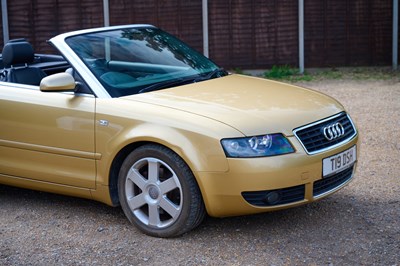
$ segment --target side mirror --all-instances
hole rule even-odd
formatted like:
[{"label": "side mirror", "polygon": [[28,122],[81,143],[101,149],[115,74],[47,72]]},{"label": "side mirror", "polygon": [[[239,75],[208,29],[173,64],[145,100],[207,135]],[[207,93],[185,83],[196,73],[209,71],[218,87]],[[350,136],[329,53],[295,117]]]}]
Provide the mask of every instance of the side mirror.
[{"label": "side mirror", "polygon": [[40,86],[40,90],[43,92],[59,92],[74,91],[76,86],[75,81],[71,74],[67,73],[58,73],[46,77],[41,80]]}]

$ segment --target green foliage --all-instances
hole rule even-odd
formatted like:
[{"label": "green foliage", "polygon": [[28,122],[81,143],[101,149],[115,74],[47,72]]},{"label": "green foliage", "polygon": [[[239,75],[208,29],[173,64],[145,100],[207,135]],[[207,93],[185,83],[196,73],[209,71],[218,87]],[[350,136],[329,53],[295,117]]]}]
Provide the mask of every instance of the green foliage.
[{"label": "green foliage", "polygon": [[300,74],[298,68],[293,68],[288,65],[277,66],[275,64],[271,69],[263,72],[249,70],[245,71],[239,68],[234,68],[231,72],[239,74],[251,75],[286,82],[293,82],[331,80],[342,80],[346,79],[357,80],[369,80],[373,79],[380,80],[387,80],[391,79],[400,80],[400,71],[393,71],[387,67],[362,67],[330,68],[324,68],[308,69],[308,72],[304,72],[304,74]]},{"label": "green foliage", "polygon": [[359,67],[353,69],[347,73],[349,77],[350,78],[356,80],[369,80],[373,79],[378,80],[388,80],[393,78],[397,78],[399,77],[399,73],[398,71],[394,71],[389,68],[373,68]]},{"label": "green foliage", "polygon": [[271,70],[264,72],[264,77],[270,79],[288,81],[294,82],[299,81],[310,81],[314,78],[307,73],[301,74],[300,74],[298,69],[291,68],[291,67],[287,65],[279,66],[274,65]]},{"label": "green foliage", "polygon": [[244,74],[243,70],[240,68],[234,68],[232,71],[237,74]]},{"label": "green foliage", "polygon": [[312,76],[317,80],[335,80],[333,79],[340,80],[346,79],[355,80],[387,80],[395,78],[398,78],[398,72],[393,71],[389,68],[385,67],[349,67],[345,68],[341,68],[323,69],[314,70]]},{"label": "green foliage", "polygon": [[287,65],[279,66],[274,65],[271,70],[265,72],[264,75],[265,78],[278,79],[282,79],[295,74],[293,69],[289,68],[291,67]]},{"label": "green foliage", "polygon": [[316,72],[314,75],[319,78],[332,79],[339,79],[343,78],[343,74],[342,72],[337,70],[338,69],[332,69],[330,70],[325,70],[320,72]]}]

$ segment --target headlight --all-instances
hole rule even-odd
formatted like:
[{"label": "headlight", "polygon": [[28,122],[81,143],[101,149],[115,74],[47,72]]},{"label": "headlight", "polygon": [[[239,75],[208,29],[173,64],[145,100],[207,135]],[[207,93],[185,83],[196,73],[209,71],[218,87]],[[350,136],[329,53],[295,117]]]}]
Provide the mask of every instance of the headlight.
[{"label": "headlight", "polygon": [[250,157],[262,157],[278,155],[284,154],[291,153],[295,151],[288,139],[281,134],[268,134],[266,135],[257,136],[251,137],[238,138],[230,139],[225,139],[221,140],[221,143],[228,158],[229,157],[243,158]]}]

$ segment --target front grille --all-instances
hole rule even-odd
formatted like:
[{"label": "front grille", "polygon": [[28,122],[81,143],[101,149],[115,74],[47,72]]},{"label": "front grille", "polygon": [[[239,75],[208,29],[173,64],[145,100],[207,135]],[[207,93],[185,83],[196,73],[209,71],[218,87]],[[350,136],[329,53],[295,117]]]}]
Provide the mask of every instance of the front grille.
[{"label": "front grille", "polygon": [[[328,149],[341,144],[347,141],[356,135],[356,130],[350,118],[347,114],[343,112],[330,118],[319,121],[294,130],[295,135],[299,140],[302,144],[306,151],[310,154],[314,154]],[[323,132],[324,128],[335,123],[339,123],[343,126],[344,130],[344,135],[338,138],[331,140],[326,139]]]},{"label": "front grille", "polygon": [[[291,203],[304,200],[305,190],[305,185],[301,185],[297,186],[274,190],[257,191],[251,192],[242,192],[242,195],[247,202],[253,205],[258,206],[273,206]],[[266,197],[270,193],[274,193],[274,192],[279,194],[279,198],[275,201],[271,203],[267,201]]]},{"label": "front grille", "polygon": [[353,166],[340,172],[329,177],[324,178],[315,182],[314,181],[313,190],[313,196],[316,197],[329,191],[331,191],[339,187],[351,179],[353,175],[353,171],[354,165]]}]

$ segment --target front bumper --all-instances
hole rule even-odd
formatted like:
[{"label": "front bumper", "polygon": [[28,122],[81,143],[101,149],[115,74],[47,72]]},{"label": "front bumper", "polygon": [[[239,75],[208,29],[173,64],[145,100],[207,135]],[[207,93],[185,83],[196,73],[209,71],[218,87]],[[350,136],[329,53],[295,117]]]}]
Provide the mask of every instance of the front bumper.
[{"label": "front bumper", "polygon": [[[307,155],[295,137],[288,138],[298,151],[292,154],[272,157],[240,159],[228,158],[229,170],[225,172],[197,172],[196,175],[200,186],[207,211],[210,216],[219,217],[243,215],[277,210],[297,206],[320,199],[337,191],[350,182],[354,174],[357,162],[350,168],[344,170],[329,178],[322,178],[322,160],[328,157],[346,150],[357,144],[358,136],[357,135],[345,144],[325,152],[312,155]],[[277,191],[286,193],[289,200],[280,201],[277,205],[267,206],[262,200],[269,191]]]}]

